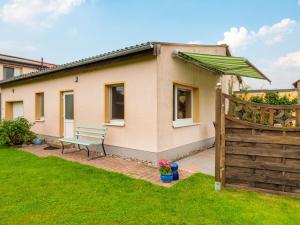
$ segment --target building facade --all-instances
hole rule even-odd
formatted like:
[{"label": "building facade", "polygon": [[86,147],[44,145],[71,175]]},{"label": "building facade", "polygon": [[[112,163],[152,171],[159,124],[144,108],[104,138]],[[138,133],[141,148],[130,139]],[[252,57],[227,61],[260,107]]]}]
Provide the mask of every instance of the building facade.
[{"label": "building facade", "polygon": [[[23,108],[23,116],[33,123],[33,130],[48,140],[64,136],[72,138],[74,127],[81,125],[87,125],[97,127],[107,127],[107,135],[105,141],[106,148],[108,153],[155,162],[161,159],[173,160],[194,151],[211,147],[214,143],[215,97],[215,87],[225,76],[197,65],[180,60],[174,56],[174,52],[186,52],[209,55],[230,56],[227,45],[193,45],[156,42],[147,43],[104,54],[42,71],[11,79],[0,83],[2,91],[2,116],[10,120],[16,116],[13,107],[16,103]],[[235,78],[234,83],[239,81]],[[238,84],[233,85],[238,88]]]}]

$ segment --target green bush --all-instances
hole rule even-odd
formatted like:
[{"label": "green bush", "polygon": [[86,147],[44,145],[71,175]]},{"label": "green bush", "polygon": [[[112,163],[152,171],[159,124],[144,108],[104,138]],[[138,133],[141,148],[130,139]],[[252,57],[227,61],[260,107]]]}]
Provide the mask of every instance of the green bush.
[{"label": "green bush", "polygon": [[32,124],[30,124],[28,120],[22,117],[19,117],[13,120],[2,120],[0,123],[0,144],[15,145],[20,145],[26,143],[30,143],[36,138],[36,134],[30,130]]},{"label": "green bush", "polygon": [[249,100],[251,102],[268,104],[273,105],[290,105],[297,104],[297,98],[294,98],[290,99],[285,95],[283,96],[279,96],[278,92],[270,91],[268,91],[264,97],[261,97],[257,95],[251,96]]},{"label": "green bush", "polygon": [[260,96],[251,96],[249,100],[250,101],[256,103],[263,103],[264,101],[264,99]]}]

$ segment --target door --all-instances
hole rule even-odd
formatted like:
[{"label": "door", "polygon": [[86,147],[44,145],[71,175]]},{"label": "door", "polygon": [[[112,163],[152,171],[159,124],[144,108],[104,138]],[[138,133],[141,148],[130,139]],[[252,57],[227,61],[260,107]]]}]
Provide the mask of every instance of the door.
[{"label": "door", "polygon": [[12,109],[13,107],[12,112],[13,110],[13,119],[17,118],[18,117],[23,117],[23,102],[13,102],[12,105],[13,103],[12,107],[13,105]]},{"label": "door", "polygon": [[74,96],[73,92],[65,92],[63,95],[63,113],[64,119],[63,123],[64,129],[64,137],[67,138],[73,138],[74,130]]}]

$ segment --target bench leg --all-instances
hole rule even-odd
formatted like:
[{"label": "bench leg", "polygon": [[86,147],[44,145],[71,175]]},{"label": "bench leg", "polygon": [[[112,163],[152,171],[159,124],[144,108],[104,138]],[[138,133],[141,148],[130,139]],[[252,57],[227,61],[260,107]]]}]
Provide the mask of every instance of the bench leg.
[{"label": "bench leg", "polygon": [[104,143],[102,141],[102,147],[104,155],[106,156],[106,152],[104,147]]},{"label": "bench leg", "polygon": [[79,151],[83,150],[81,149],[79,144],[77,145],[79,150]]},{"label": "bench leg", "polygon": [[88,147],[87,145],[86,147],[88,155],[88,157],[89,159],[90,151]]},{"label": "bench leg", "polygon": [[61,153],[64,154],[64,146],[63,142],[61,142],[62,146],[62,150]]}]

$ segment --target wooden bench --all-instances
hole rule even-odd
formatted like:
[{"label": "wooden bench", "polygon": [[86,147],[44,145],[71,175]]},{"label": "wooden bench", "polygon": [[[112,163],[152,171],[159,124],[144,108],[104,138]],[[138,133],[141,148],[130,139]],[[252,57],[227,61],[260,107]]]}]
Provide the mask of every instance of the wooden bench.
[{"label": "wooden bench", "polygon": [[[99,128],[87,126],[77,126],[74,133],[75,138],[60,138],[59,141],[61,142],[62,146],[62,155],[64,152],[64,142],[66,143],[70,143],[74,144],[78,146],[79,151],[84,150],[86,150],[88,154],[88,158],[90,155],[90,151],[89,147],[92,145],[98,145],[97,150],[101,144],[104,155],[106,156],[106,152],[104,146],[104,141],[106,132],[106,128]],[[84,149],[83,149],[79,146],[83,146],[86,148]],[[82,139],[82,137],[84,138],[86,139]]]}]

